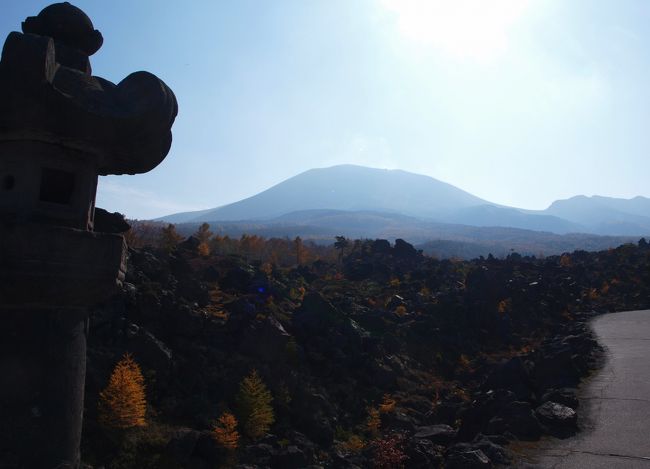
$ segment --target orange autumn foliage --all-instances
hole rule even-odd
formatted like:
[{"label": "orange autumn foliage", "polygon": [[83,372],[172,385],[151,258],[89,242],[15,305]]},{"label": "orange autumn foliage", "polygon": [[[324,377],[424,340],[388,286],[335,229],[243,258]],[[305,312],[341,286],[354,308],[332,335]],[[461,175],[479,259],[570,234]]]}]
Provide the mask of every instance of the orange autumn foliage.
[{"label": "orange autumn foliage", "polygon": [[144,380],[139,366],[127,352],[116,365],[110,377],[107,387],[100,392],[98,408],[99,414],[99,422],[106,427],[122,429],[146,425],[145,415],[146,411],[146,401]]},{"label": "orange autumn foliage", "polygon": [[372,407],[368,408],[368,417],[366,423],[366,428],[368,432],[371,436],[376,437],[380,434],[381,424],[381,420],[380,413],[379,409]]},{"label": "orange autumn foliage", "polygon": [[237,449],[240,436],[238,431],[236,430],[238,422],[234,415],[228,412],[224,412],[219,419],[213,430],[214,438],[219,445],[228,450],[233,451]]}]

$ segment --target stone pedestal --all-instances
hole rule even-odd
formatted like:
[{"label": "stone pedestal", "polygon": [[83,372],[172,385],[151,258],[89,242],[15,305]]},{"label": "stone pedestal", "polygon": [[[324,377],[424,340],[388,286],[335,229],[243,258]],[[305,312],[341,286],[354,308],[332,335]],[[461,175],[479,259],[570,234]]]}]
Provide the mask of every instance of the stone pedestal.
[{"label": "stone pedestal", "polygon": [[4,312],[0,337],[0,449],[0,467],[41,468],[77,468],[80,461],[79,449],[81,438],[84,384],[86,365],[86,338],[88,321],[86,311],[80,309],[42,310]]},{"label": "stone pedestal", "polygon": [[90,232],[70,228],[32,223],[4,223],[0,228],[0,314],[2,318],[0,329],[0,462],[0,467],[51,468],[76,468],[79,464],[79,449],[81,437],[86,359],[86,342],[88,323],[88,308],[115,294],[124,276],[126,246],[122,235]]}]

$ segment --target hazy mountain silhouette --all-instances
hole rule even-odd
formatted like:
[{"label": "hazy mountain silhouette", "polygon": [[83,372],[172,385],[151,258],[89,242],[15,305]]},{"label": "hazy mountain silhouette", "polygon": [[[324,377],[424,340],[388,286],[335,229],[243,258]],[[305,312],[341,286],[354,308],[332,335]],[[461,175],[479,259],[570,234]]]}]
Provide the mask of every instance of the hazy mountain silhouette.
[{"label": "hazy mountain silhouette", "polygon": [[544,212],[582,225],[587,232],[602,234],[625,235],[636,235],[650,233],[650,199],[638,196],[632,199],[613,198],[598,196],[588,197],[581,195],[564,200],[556,201]]},{"label": "hazy mountain silhouette", "polygon": [[179,213],[163,217],[158,220],[174,223],[253,221],[258,224],[271,223],[277,227],[283,224],[317,227],[328,232],[335,226],[345,229],[342,234],[369,237],[378,231],[404,231],[406,225],[419,234],[431,228],[426,222],[446,223],[485,227],[506,227],[549,232],[560,234],[581,232],[596,234],[641,236],[650,233],[650,199],[639,197],[628,200],[595,196],[591,197],[580,196],[554,202],[548,209],[539,211],[525,210],[494,204],[437,179],[400,170],[385,170],[352,165],[341,165],[328,168],[314,169],[301,173],[258,194],[234,203],[207,210]]},{"label": "hazy mountain silhouette", "polygon": [[184,213],[167,216],[161,219],[172,222],[195,221],[269,219],[289,213],[298,211],[320,209],[334,209],[338,210],[392,212],[419,217],[432,218],[463,208],[490,203],[453,186],[430,177],[397,170],[386,170],[350,165],[343,165],[326,168],[309,170],[276,185],[256,195],[234,203],[199,213],[193,218],[187,218],[192,214]]}]

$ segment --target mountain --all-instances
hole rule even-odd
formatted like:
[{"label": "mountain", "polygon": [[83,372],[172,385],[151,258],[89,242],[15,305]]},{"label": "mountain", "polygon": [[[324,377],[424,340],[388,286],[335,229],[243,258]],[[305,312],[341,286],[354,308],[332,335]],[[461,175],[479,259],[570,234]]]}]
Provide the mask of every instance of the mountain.
[{"label": "mountain", "polygon": [[630,199],[612,198],[599,196],[587,197],[582,195],[567,199],[555,201],[544,213],[572,221],[583,226],[587,232],[606,235],[641,235],[650,233],[650,199],[641,196]]},{"label": "mountain", "polygon": [[639,197],[629,200],[596,196],[592,197],[579,196],[554,202],[547,210],[525,210],[499,205],[482,199],[449,184],[430,177],[399,170],[387,170],[351,165],[342,165],[327,168],[313,169],[297,175],[249,198],[213,209],[169,215],[157,220],[172,223],[248,222],[258,226],[271,225],[281,233],[282,227],[299,226],[306,232],[328,233],[336,229],[347,236],[370,237],[380,233],[409,233],[418,238],[425,236],[432,240],[434,231],[428,222],[485,227],[505,227],[562,234],[579,233],[619,236],[642,236],[650,234],[650,199]]},{"label": "mountain", "polygon": [[[244,234],[261,236],[266,238],[299,236],[317,243],[331,244],[336,236],[343,234],[348,238],[390,239],[404,238],[415,244],[426,253],[441,258],[454,257],[468,259],[491,254],[501,258],[514,251],[524,255],[555,255],[580,249],[592,251],[613,248],[626,243],[636,243],[639,237],[603,236],[588,234],[560,234],[506,227],[472,226],[428,221],[404,215],[364,211],[313,210],[290,213],[270,220],[258,221],[233,221],[211,222],[211,230],[219,235],[239,238]],[[185,237],[197,232],[200,222],[178,224],[177,229]]]},{"label": "mountain", "polygon": [[341,165],[332,167],[308,170],[247,199],[207,211],[197,212],[195,218],[189,218],[191,213],[174,214],[160,219],[167,222],[206,221],[260,220],[269,219],[293,212],[318,209],[330,209],[354,211],[370,211],[396,213],[423,218],[435,218],[459,209],[490,203],[448,184],[430,177],[398,170],[386,170],[350,165]]},{"label": "mountain", "polygon": [[444,218],[444,222],[475,226],[486,227],[507,227],[538,231],[547,231],[560,234],[583,231],[583,227],[578,224],[548,213],[541,211],[533,211],[527,212],[514,208],[491,205],[482,205],[462,209],[457,211],[453,214]]}]

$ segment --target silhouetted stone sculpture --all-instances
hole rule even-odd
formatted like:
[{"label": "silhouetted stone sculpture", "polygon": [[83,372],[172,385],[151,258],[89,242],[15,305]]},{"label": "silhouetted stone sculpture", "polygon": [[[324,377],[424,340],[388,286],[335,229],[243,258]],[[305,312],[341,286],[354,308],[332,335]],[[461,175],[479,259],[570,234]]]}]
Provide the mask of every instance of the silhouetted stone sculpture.
[{"label": "silhouetted stone sculpture", "polygon": [[154,75],[136,71],[117,85],[91,74],[89,57],[101,47],[103,39],[84,12],[66,2],[50,5],[37,16],[27,18],[22,25],[23,33],[11,32],[6,39],[0,62],[0,457],[2,467],[78,467],[81,432],[88,309],[116,292],[124,277],[126,248],[121,234],[94,232],[95,198],[98,175],[145,173],[161,163],[171,146],[171,128],[178,110],[174,93]]}]

